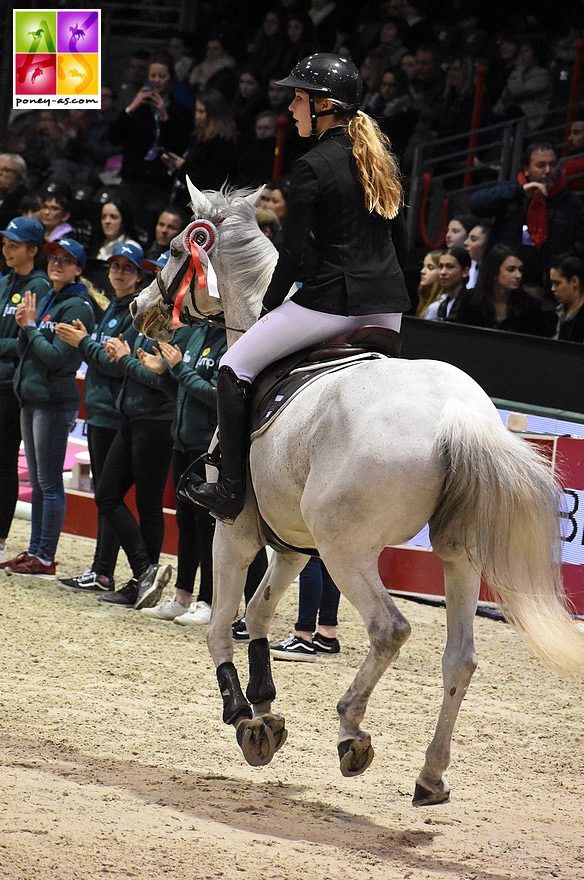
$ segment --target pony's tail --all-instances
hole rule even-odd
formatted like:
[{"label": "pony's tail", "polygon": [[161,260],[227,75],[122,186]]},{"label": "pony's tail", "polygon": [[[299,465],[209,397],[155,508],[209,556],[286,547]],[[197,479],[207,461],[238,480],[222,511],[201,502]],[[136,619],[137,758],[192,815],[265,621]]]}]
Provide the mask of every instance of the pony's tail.
[{"label": "pony's tail", "polygon": [[432,543],[439,555],[442,547],[445,553],[454,546],[463,546],[473,566],[480,572],[509,620],[540,659],[557,670],[574,671],[584,668],[584,634],[571,617],[562,585],[560,559],[560,515],[561,488],[552,474],[550,464],[530,444],[508,432],[504,427],[475,414],[459,404],[450,404],[445,410],[438,427],[435,450],[444,462],[446,477],[437,508],[430,522]]}]

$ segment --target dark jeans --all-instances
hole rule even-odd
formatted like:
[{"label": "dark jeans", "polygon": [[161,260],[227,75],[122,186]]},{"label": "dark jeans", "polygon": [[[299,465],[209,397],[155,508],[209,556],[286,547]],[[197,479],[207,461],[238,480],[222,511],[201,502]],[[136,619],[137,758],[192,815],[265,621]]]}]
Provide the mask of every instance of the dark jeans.
[{"label": "dark jeans", "polygon": [[[98,509],[96,542],[93,561],[91,567],[96,574],[113,577],[117,560],[120,544],[119,540],[102,512]],[[87,436],[94,490],[98,484],[110,448],[117,433],[115,429],[99,427],[87,424]]]},{"label": "dark jeans", "polygon": [[66,503],[63,480],[63,469],[69,432],[75,422],[76,412],[60,412],[24,407],[21,412],[21,429],[24,442],[32,494],[31,531],[28,553],[48,562],[53,562],[65,515]]},{"label": "dark jeans", "polygon": [[299,580],[300,584],[298,620],[295,625],[296,630],[302,632],[313,632],[316,628],[318,613],[318,623],[322,626],[337,626],[337,615],[340,598],[340,592],[320,559],[312,556],[300,575]]},{"label": "dark jeans", "polygon": [[[117,537],[126,554],[134,576],[138,579],[151,563],[158,563],[164,535],[163,498],[172,452],[172,441],[169,421],[141,420],[125,423],[116,434],[106,458],[95,494],[96,503]],[[139,519],[138,523],[124,501],[125,495],[133,484],[136,490],[136,503]]]},{"label": "dark jeans", "polygon": [[10,389],[1,389],[0,394],[0,541],[6,539],[10,530],[18,497],[19,488],[18,477],[18,458],[21,439],[20,418],[20,408],[18,400]]},{"label": "dark jeans", "polygon": [[[197,600],[211,604],[213,595],[212,547],[215,521],[206,509],[183,501],[177,496],[176,501],[176,518],[178,529],[178,546],[176,587],[192,594],[197,570],[200,569],[200,585]],[[188,466],[203,454],[206,450],[188,450],[184,452],[175,449],[173,453],[173,474],[175,489],[180,478]],[[205,467],[202,461],[196,464],[194,471],[205,480]]]}]

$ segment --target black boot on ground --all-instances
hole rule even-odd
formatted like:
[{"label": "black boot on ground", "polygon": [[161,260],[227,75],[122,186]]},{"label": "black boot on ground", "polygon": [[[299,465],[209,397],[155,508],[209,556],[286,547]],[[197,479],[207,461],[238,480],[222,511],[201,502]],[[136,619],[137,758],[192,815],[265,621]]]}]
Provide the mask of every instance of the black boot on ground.
[{"label": "black boot on ground", "polygon": [[181,499],[207,508],[213,516],[224,522],[232,523],[242,511],[245,503],[245,492],[248,442],[247,401],[250,386],[248,382],[239,379],[229,366],[219,368],[218,379],[218,423],[222,465],[218,482],[214,483],[203,482],[195,473],[188,470],[182,476],[177,488],[177,493]]}]

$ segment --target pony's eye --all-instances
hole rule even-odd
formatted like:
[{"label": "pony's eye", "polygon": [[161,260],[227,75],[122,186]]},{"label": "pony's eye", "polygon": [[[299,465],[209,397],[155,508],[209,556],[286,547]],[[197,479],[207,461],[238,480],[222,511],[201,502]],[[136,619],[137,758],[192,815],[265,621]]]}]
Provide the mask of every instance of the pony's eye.
[{"label": "pony's eye", "polygon": [[176,259],[180,258],[181,254],[181,250],[179,248],[175,247],[171,247],[171,256]]}]

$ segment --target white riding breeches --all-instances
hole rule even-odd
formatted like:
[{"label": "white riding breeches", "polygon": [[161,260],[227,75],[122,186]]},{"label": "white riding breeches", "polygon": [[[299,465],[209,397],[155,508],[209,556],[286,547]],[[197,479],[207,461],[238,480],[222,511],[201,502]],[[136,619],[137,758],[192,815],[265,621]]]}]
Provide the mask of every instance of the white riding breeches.
[{"label": "white riding breeches", "polygon": [[400,332],[402,313],[388,313],[373,315],[345,316],[320,312],[300,306],[291,300],[287,300],[259,320],[229,348],[220,361],[220,366],[229,366],[240,379],[250,382],[270,363],[302,349],[370,325],[380,326]]}]

